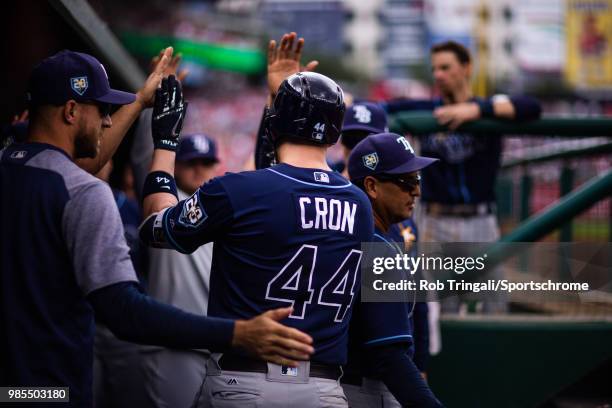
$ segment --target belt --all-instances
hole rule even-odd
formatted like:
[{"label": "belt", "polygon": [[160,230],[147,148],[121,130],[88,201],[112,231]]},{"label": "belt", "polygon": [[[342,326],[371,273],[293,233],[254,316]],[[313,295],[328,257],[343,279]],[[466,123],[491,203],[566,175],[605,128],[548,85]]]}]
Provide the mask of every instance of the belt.
[{"label": "belt", "polygon": [[[231,354],[223,354],[218,363],[222,370],[267,373],[268,367],[266,362],[248,357]],[[319,363],[310,361],[310,377],[315,377],[336,380],[343,374],[339,365],[332,365]]]},{"label": "belt", "polygon": [[473,204],[447,204],[431,202],[423,203],[425,211],[428,215],[467,217],[494,214],[496,211],[496,207],[495,203],[488,202]]},{"label": "belt", "polygon": [[343,375],[341,379],[341,383],[344,384],[352,385],[361,387],[362,385],[362,376],[359,374],[347,372]]}]

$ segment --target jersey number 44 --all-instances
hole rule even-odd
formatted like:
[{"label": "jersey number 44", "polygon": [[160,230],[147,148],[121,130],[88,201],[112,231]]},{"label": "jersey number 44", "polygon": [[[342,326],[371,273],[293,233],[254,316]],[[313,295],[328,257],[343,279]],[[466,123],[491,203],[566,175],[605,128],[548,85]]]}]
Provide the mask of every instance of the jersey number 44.
[{"label": "jersey number 44", "polygon": [[268,284],[266,294],[266,299],[292,303],[293,311],[289,318],[304,319],[308,306],[317,304],[322,306],[336,308],[335,322],[342,322],[352,303],[355,292],[355,288],[362,252],[354,249],[350,251],[332,276],[321,286],[315,289],[313,282],[313,275],[316,268],[318,246],[304,244],[291,259]]}]

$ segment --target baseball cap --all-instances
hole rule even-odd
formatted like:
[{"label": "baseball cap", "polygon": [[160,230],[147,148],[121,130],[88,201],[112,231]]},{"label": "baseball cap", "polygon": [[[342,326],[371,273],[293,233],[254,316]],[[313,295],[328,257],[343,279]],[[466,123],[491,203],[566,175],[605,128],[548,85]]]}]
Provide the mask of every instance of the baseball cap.
[{"label": "baseball cap", "polygon": [[388,132],[388,127],[386,113],[378,103],[370,102],[356,102],[348,108],[344,118],[342,129],[342,132],[353,130],[357,130],[366,131],[372,133],[377,133]]},{"label": "baseball cap", "polygon": [[202,159],[214,163],[219,161],[217,157],[217,149],[215,141],[207,135],[201,134],[190,134],[181,137],[176,158],[177,161],[187,161],[195,159]]},{"label": "baseball cap", "polygon": [[136,98],[136,94],[111,89],[106,71],[101,63],[91,55],[67,50],[63,50],[39,63],[33,70],[28,83],[28,101],[33,105],[53,104],[60,105],[71,99],[78,102],[93,101],[117,105],[122,105],[134,102]]},{"label": "baseball cap", "polygon": [[369,176],[381,174],[402,174],[414,172],[422,169],[437,161],[439,159],[417,156],[407,139],[403,136],[393,133],[381,133],[369,136],[355,146],[348,159],[348,171],[351,180],[359,180]]}]

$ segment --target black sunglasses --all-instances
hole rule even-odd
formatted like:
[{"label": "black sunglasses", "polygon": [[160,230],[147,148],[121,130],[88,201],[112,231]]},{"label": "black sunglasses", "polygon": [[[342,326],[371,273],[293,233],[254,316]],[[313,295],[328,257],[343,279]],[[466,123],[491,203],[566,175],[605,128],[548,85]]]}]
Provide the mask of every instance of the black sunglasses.
[{"label": "black sunglasses", "polygon": [[373,176],[377,179],[381,181],[389,181],[394,183],[404,190],[412,192],[416,187],[420,186],[421,178],[420,173],[412,177],[404,177],[395,175],[385,174],[380,174]]},{"label": "black sunglasses", "polygon": [[91,101],[81,102],[82,103],[87,104],[96,105],[98,109],[101,116],[103,117],[110,116],[110,115],[112,111],[112,104],[103,102],[101,102],[90,100]]}]

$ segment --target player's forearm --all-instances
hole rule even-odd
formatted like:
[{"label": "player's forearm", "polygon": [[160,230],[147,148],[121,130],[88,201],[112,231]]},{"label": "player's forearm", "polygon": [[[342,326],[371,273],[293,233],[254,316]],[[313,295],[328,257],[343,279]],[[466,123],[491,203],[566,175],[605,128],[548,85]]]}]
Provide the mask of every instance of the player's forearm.
[{"label": "player's forearm", "polygon": [[93,158],[80,159],[76,160],[77,165],[91,174],[97,174],[112,157],[121,143],[128,130],[139,116],[144,108],[144,105],[139,95],[137,95],[137,99],[133,103],[123,106],[112,115],[112,126],[105,130],[101,141],[100,150],[97,156]]},{"label": "player's forearm", "polygon": [[394,344],[385,345],[368,349],[366,354],[366,363],[369,367],[371,372],[384,383],[392,394],[400,403],[404,407],[437,408],[442,406],[428,386],[425,382],[418,369],[405,351],[406,346],[403,342]]},{"label": "player's forearm", "polygon": [[[174,194],[160,193],[151,194],[146,196],[143,201],[143,216],[145,218],[166,208],[176,205],[178,201]],[[151,166],[149,173],[157,171],[165,172],[170,175],[174,175],[175,152],[169,150],[159,149],[155,149],[153,155]]]},{"label": "player's forearm", "polygon": [[518,96],[508,97],[504,95],[496,95],[489,99],[478,103],[480,110],[480,117],[492,117],[501,119],[522,120],[534,120],[539,118],[541,114],[541,107],[538,101],[534,98],[523,96]]},{"label": "player's forearm", "polygon": [[234,321],[220,318],[205,317],[185,312],[177,308],[156,301],[140,291],[136,283],[132,282],[123,282],[97,290],[88,295],[88,299],[92,305],[96,314],[96,319],[107,325],[116,336],[124,340],[144,344],[149,344],[173,348],[204,348],[215,351],[224,351],[231,347],[234,330]]},{"label": "player's forearm", "polygon": [[541,105],[537,99],[527,96],[514,96],[510,97],[510,103],[512,103],[514,111],[514,120],[535,120],[541,117],[542,110]]},{"label": "player's forearm", "polygon": [[436,106],[433,100],[409,99],[394,99],[381,103],[381,105],[386,112],[390,114],[399,112],[408,111],[419,111],[417,110],[429,111],[433,110]]}]

